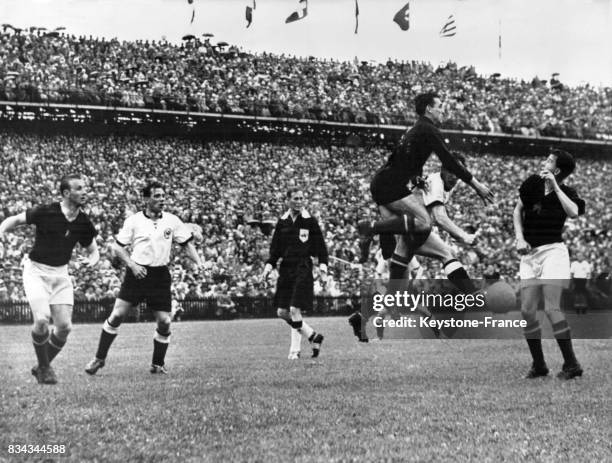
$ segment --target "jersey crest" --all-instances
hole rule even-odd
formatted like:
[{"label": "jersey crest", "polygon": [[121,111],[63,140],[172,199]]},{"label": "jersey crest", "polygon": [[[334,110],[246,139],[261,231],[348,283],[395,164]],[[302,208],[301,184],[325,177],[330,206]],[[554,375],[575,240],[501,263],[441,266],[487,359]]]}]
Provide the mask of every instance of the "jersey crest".
[{"label": "jersey crest", "polygon": [[172,235],[172,229],[170,228],[168,228],[164,230],[164,238],[167,239],[171,239]]},{"label": "jersey crest", "polygon": [[305,243],[308,241],[309,237],[309,230],[307,229],[300,229],[299,232],[299,240],[304,243]]}]

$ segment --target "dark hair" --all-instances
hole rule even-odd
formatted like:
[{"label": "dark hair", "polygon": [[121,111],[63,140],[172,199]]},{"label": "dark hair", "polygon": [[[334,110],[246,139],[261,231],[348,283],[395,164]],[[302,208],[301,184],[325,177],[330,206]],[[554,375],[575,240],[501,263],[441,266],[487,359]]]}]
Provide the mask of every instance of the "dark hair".
[{"label": "dark hair", "polygon": [[286,198],[289,199],[297,192],[303,192],[303,189],[298,187],[291,187],[287,190],[286,194]]},{"label": "dark hair", "polygon": [[60,195],[63,196],[63,192],[65,191],[69,191],[71,190],[70,181],[73,180],[81,180],[82,178],[80,174],[66,174],[61,178],[60,183]]},{"label": "dark hair", "polygon": [[424,115],[427,107],[433,105],[434,99],[439,97],[438,93],[432,92],[428,92],[421,94],[417,95],[415,99],[415,109],[417,114],[421,116]]},{"label": "dark hair", "polygon": [[164,189],[164,188],[163,184],[157,181],[151,181],[147,183],[147,184],[142,190],[142,196],[146,198],[150,198],[151,196],[152,190],[157,189]]},{"label": "dark hair", "polygon": [[575,169],[576,165],[575,161],[572,155],[568,152],[563,150],[557,149],[552,149],[550,153],[551,154],[556,156],[556,167],[560,169],[560,172],[557,176],[557,180],[560,181],[564,179],[570,175]]}]

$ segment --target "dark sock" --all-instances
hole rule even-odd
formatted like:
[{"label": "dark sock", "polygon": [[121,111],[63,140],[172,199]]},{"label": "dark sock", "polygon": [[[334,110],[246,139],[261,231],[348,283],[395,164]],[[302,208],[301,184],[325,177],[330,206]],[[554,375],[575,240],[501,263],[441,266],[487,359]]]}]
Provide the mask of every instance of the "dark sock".
[{"label": "dark sock", "polygon": [[108,351],[110,347],[117,335],[117,328],[119,327],[120,323],[115,326],[110,323],[107,318],[103,327],[100,338],[98,348],[96,355],[96,358],[103,360],[107,357]]},{"label": "dark sock", "polygon": [[37,334],[33,332],[31,334],[36,355],[37,357],[39,367],[49,367],[49,359],[47,349],[47,343],[49,336],[49,331],[41,335]]},{"label": "dark sock", "polygon": [[566,320],[553,324],[553,332],[558,344],[564,359],[564,366],[573,366],[577,364],[577,361],[573,349],[569,326]]},{"label": "dark sock", "polygon": [[447,275],[448,280],[464,294],[471,294],[477,291],[477,289],[465,269],[459,261],[455,259],[452,259],[444,264],[444,268]]},{"label": "dark sock", "polygon": [[169,344],[169,340],[170,332],[160,333],[159,330],[156,330],[156,335],[154,339],[154,349],[153,353],[152,364],[158,366],[164,366],[165,358],[166,354]]},{"label": "dark sock", "polygon": [[400,216],[396,216],[376,221],[373,225],[372,229],[375,234],[405,234],[414,232],[415,227],[414,222],[414,217],[405,214]]},{"label": "dark sock", "polygon": [[383,326],[380,326],[376,327],[377,336],[379,339],[383,339],[384,335],[384,328]]},{"label": "dark sock", "polygon": [[388,259],[392,257],[396,244],[395,236],[392,234],[380,234],[380,245],[382,253],[383,259]]},{"label": "dark sock", "polygon": [[541,342],[541,329],[538,321],[537,320],[529,322],[524,329],[524,333],[533,361],[534,366],[538,368],[543,368],[546,366]]},{"label": "dark sock", "polygon": [[401,256],[397,254],[393,254],[390,261],[389,266],[389,276],[390,280],[403,280],[407,269],[409,260],[405,257]]},{"label": "dark sock", "polygon": [[47,343],[47,350],[49,362],[52,362],[55,357],[57,356],[64,346],[67,340],[62,340],[57,337],[54,330],[51,334]]}]

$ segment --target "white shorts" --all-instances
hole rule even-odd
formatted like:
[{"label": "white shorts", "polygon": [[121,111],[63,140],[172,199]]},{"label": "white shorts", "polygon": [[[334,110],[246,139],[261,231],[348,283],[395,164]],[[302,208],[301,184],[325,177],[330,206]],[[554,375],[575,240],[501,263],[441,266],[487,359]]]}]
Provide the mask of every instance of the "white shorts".
[{"label": "white shorts", "polygon": [[56,305],[74,305],[74,298],[72,281],[68,273],[68,269],[67,265],[58,267],[51,266],[32,261],[27,256],[23,262],[23,281],[26,297],[32,308],[34,310],[42,304],[45,306]]},{"label": "white shorts", "polygon": [[[552,281],[547,281],[546,284],[560,285],[565,287],[569,283],[570,275],[570,261],[568,249],[564,243],[552,243],[545,245],[539,246],[531,250],[529,254],[525,255],[521,258],[519,274],[522,284],[545,284],[534,280],[554,280]],[[523,280],[532,280],[530,283]]]}]

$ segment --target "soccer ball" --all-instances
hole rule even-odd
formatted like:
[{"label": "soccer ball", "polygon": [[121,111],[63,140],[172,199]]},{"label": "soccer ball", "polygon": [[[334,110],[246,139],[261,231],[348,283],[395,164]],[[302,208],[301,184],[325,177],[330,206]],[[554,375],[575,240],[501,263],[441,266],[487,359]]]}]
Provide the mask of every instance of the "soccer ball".
[{"label": "soccer ball", "polygon": [[490,311],[496,313],[505,313],[509,311],[517,309],[517,301],[514,289],[507,283],[502,281],[498,281],[486,288],[484,292],[485,298],[485,308]]}]

